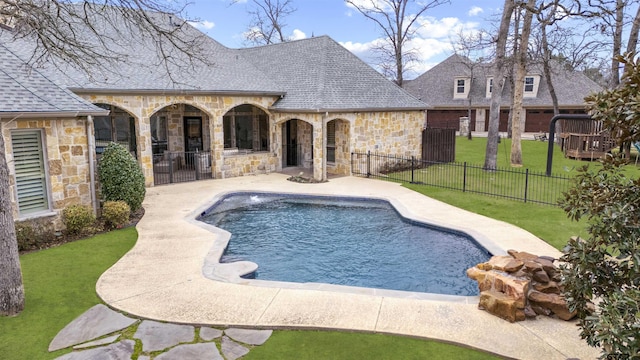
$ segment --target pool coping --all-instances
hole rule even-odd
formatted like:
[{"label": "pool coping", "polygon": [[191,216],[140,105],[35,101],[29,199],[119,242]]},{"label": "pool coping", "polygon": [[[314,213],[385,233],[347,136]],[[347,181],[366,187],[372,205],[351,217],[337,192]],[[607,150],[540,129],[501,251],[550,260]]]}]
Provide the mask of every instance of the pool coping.
[{"label": "pool coping", "polygon": [[511,324],[477,309],[477,297],[464,297],[463,301],[443,297],[425,298],[396,297],[391,294],[367,294],[344,292],[337,289],[270,287],[230,283],[208,279],[203,272],[205,260],[216,241],[217,234],[195,223],[195,216],[204,210],[221,193],[240,190],[357,196],[382,198],[389,201],[404,216],[408,214],[420,221],[462,230],[478,240],[478,234],[491,240],[502,251],[512,248],[541,255],[560,256],[559,252],[546,243],[520,228],[459,209],[414,192],[395,183],[354,177],[344,177],[318,184],[299,184],[286,181],[286,176],[280,173],[149,188],[144,203],[145,215],[136,227],[140,237],[134,247],[100,277],[96,286],[97,295],[110,307],[143,318],[176,323],[278,329],[327,329],[383,333],[435,339],[484,350],[507,358],[536,359],[597,358],[598,350],[588,347],[580,338],[575,323],[545,318]]}]

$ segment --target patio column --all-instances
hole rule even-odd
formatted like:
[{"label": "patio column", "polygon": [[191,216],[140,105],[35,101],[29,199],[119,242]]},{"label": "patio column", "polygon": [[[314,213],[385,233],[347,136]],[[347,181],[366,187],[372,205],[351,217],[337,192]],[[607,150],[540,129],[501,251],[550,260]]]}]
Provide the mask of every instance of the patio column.
[{"label": "patio column", "polygon": [[315,180],[320,181],[325,180],[324,169],[323,163],[326,167],[326,161],[324,158],[324,136],[326,124],[324,124],[324,115],[319,122],[315,120],[315,124],[313,127],[313,175]]}]

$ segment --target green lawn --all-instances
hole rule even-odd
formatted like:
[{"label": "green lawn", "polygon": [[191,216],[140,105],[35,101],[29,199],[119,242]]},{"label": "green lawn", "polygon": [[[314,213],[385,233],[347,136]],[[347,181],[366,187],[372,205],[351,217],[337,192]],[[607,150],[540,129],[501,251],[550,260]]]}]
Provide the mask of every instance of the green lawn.
[{"label": "green lawn", "polygon": [[133,227],[95,236],[91,238],[68,243],[57,247],[20,256],[26,299],[24,311],[15,318],[0,317],[0,359],[51,359],[68,352],[63,350],[49,354],[47,349],[50,342],[63,327],[92,306],[100,302],[95,291],[95,284],[100,275],[128,251],[134,244],[137,238],[137,232]]}]

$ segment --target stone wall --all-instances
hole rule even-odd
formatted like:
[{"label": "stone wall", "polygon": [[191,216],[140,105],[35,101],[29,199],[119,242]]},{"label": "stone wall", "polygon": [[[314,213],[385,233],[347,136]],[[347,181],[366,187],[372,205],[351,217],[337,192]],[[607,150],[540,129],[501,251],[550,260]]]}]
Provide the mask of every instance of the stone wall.
[{"label": "stone wall", "polygon": [[260,174],[275,172],[278,166],[280,160],[270,152],[258,152],[245,154],[239,153],[230,153],[226,150],[223,159],[223,164],[219,177],[224,178]]},{"label": "stone wall", "polygon": [[[70,118],[65,119],[50,119],[18,120],[1,123],[2,127],[2,134],[5,140],[5,152],[9,168],[10,178],[10,189],[14,218],[18,220],[43,216],[51,216],[57,230],[62,228],[61,211],[69,205],[79,204],[91,207],[91,188],[90,183],[87,129],[86,119]],[[51,211],[22,216],[18,212],[15,184],[15,169],[13,163],[13,154],[11,140],[11,132],[18,129],[42,130],[44,145],[47,149],[44,153],[48,176],[47,181]]]}]

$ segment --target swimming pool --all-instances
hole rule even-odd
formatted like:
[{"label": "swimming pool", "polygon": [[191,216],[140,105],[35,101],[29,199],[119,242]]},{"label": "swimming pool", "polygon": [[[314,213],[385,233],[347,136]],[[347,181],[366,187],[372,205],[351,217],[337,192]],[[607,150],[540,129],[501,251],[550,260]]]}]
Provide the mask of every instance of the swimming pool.
[{"label": "swimming pool", "polygon": [[250,275],[256,279],[302,283],[321,283],[393,290],[458,295],[477,295],[477,284],[465,276],[466,269],[489,259],[490,254],[468,235],[452,230],[438,228],[402,218],[388,202],[382,200],[256,193],[238,193],[225,196],[200,216],[199,220],[230,232],[231,238],[220,262],[252,261],[258,265],[258,270]]}]

